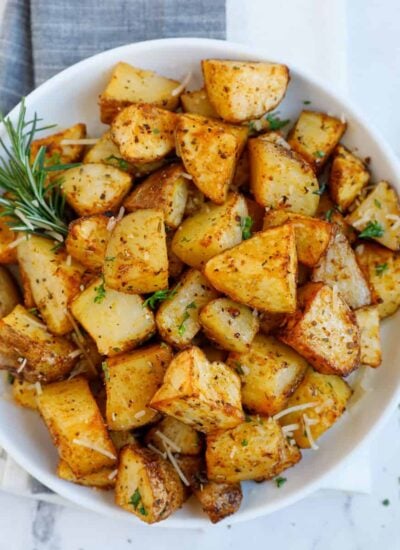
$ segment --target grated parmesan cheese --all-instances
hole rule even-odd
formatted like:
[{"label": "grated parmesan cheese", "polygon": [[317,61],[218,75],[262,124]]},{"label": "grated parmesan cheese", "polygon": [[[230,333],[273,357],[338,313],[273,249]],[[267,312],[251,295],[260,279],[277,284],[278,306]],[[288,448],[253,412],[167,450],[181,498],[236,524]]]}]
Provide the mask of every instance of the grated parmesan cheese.
[{"label": "grated parmesan cheese", "polygon": [[117,475],[118,474],[118,470],[116,469],[114,470],[107,476],[109,480],[113,480]]},{"label": "grated parmesan cheese", "polygon": [[66,264],[69,268],[72,264],[72,259],[71,255],[67,255],[66,260]]},{"label": "grated parmesan cheese", "polygon": [[309,408],[313,408],[319,404],[315,402],[309,402],[290,407],[281,411],[272,417],[275,421],[293,412],[301,411]]},{"label": "grated parmesan cheese", "polygon": [[114,216],[111,216],[109,220],[106,227],[106,230],[110,232],[114,229],[116,224],[116,220]]},{"label": "grated parmesan cheese", "polygon": [[157,430],[155,433],[162,441],[172,449],[179,453],[181,452],[181,449],[176,443],[166,436],[161,431]]},{"label": "grated parmesan cheese", "polygon": [[72,443],[89,449],[99,453],[111,459],[116,459],[115,455],[109,451],[100,447],[94,443],[82,439],[76,438],[72,440]]},{"label": "grated parmesan cheese", "polygon": [[294,423],[282,427],[282,433],[283,431],[284,435],[288,435],[288,432],[292,432],[296,430],[300,427],[298,423]]},{"label": "grated parmesan cheese", "polygon": [[193,179],[191,175],[185,172],[183,172],[182,171],[181,176],[186,179],[191,180]]},{"label": "grated parmesan cheese", "polygon": [[16,247],[22,242],[29,239],[25,235],[16,239],[12,242],[7,245],[7,249],[12,249]]},{"label": "grated parmesan cheese", "polygon": [[60,142],[60,145],[94,145],[98,142],[99,138],[81,138],[79,139],[65,139]]},{"label": "grated parmesan cheese", "polygon": [[235,447],[237,446],[233,447],[231,451],[229,457],[230,455],[230,459],[233,459],[237,451],[237,447]]},{"label": "grated parmesan cheese", "polygon": [[163,457],[165,460],[167,457],[167,453],[164,453],[161,451],[156,447],[150,443],[147,446],[149,449]]},{"label": "grated parmesan cheese", "polygon": [[[20,365],[16,371],[18,374],[22,372],[26,366],[27,362],[27,358],[23,358]],[[21,358],[18,358],[18,360],[19,362]]]},{"label": "grated parmesan cheese", "polygon": [[35,390],[37,395],[41,395],[43,393],[41,384],[39,383],[41,382],[36,382],[34,385]]},{"label": "grated parmesan cheese", "polygon": [[179,466],[178,462],[177,461],[171,451],[170,447],[166,445],[166,452],[169,460],[174,468],[178,474],[183,483],[187,486],[190,486],[190,484],[186,477]]},{"label": "grated parmesan cheese", "polygon": [[74,350],[74,351],[69,353],[68,356],[68,358],[73,359],[82,355],[82,350],[78,349],[79,350]]},{"label": "grated parmesan cheese", "polygon": [[146,415],[146,411],[144,410],[142,410],[138,412],[133,416],[137,419],[138,419]]},{"label": "grated parmesan cheese", "polygon": [[187,86],[189,82],[192,77],[192,73],[190,70],[188,73],[179,85],[171,91],[171,95],[174,97],[180,94],[184,91]]},{"label": "grated parmesan cheese", "polygon": [[115,221],[118,222],[122,219],[125,213],[125,207],[123,206],[121,206],[119,211],[118,213]]},{"label": "grated parmesan cheese", "polygon": [[311,426],[310,421],[312,420],[308,418],[307,415],[303,414],[303,419],[305,431],[308,440],[310,444],[310,447],[314,450],[318,450],[319,448],[316,444],[311,431]]}]

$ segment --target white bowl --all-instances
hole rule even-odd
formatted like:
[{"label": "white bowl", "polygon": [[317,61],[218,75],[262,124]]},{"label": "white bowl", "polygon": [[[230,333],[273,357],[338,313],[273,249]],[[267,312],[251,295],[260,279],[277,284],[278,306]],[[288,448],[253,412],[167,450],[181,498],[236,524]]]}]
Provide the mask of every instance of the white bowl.
[{"label": "white bowl", "polygon": [[[268,60],[268,52],[261,52],[236,44],[214,40],[183,38],[150,41],[128,45],[96,55],[77,64],[54,77],[29,95],[27,99],[28,112],[36,111],[47,122],[67,126],[80,121],[88,123],[88,136],[98,136],[104,128],[99,121],[97,98],[107,81],[114,64],[121,60],[179,79],[192,70],[193,76],[190,86],[193,90],[201,84],[200,60],[204,58],[218,58],[260,60]],[[398,401],[400,392],[400,370],[397,363],[400,350],[398,331],[398,316],[384,321],[383,336],[383,365],[371,373],[371,388],[357,406],[343,417],[320,441],[320,451],[306,451],[302,461],[284,474],[288,481],[280,490],[272,483],[243,483],[245,497],[240,510],[225,521],[230,523],[247,520],[273,512],[291,504],[318,489],[327,475],[342,464],[379,429]],[[49,488],[78,505],[112,517],[138,522],[134,516],[116,507],[113,502],[113,493],[96,491],[66,482],[56,476],[57,453],[51,441],[47,430],[36,413],[18,407],[8,400],[0,398],[0,443],[20,465]],[[358,151],[362,157],[371,156],[372,177],[386,179],[399,189],[400,165],[390,148],[375,129],[357,111],[348,101],[331,92],[322,82],[298,69],[291,67],[291,80],[287,95],[279,107],[282,116],[295,120],[303,106],[303,100],[311,101],[310,108],[345,116],[349,126],[343,142]],[[190,502],[159,526],[185,528],[205,527],[211,524],[195,503]],[[0,391],[9,392],[5,382]],[[17,116],[18,108],[12,111],[11,116]]]}]

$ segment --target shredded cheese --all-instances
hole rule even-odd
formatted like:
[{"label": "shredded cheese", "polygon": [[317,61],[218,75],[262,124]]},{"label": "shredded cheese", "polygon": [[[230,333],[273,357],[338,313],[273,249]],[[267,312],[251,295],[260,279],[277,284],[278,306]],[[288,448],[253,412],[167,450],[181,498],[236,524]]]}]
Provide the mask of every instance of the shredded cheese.
[{"label": "shredded cheese", "polygon": [[26,240],[27,240],[27,236],[24,235],[16,239],[12,242],[7,245],[7,249],[12,249],[16,247],[22,242]]},{"label": "shredded cheese", "polygon": [[116,218],[116,222],[122,221],[121,220],[123,217],[125,213],[125,207],[121,206]]},{"label": "shredded cheese", "polygon": [[158,429],[155,433],[162,441],[172,449],[179,453],[181,452],[181,448],[173,441],[160,431]]},{"label": "shredded cheese", "polygon": [[233,447],[231,451],[229,457],[230,455],[230,460],[231,458],[232,460],[237,452],[237,447],[235,447],[237,446]]},{"label": "shredded cheese", "polygon": [[[84,339],[82,334],[80,333],[79,329],[76,324],[77,331],[74,332],[76,333],[72,335],[73,342],[78,346],[85,358],[92,371],[93,374],[97,375],[97,369],[90,355],[82,344],[82,341],[84,344]],[[87,369],[82,368],[82,372],[83,372]],[[78,339],[81,338],[81,340]],[[75,326],[74,329],[75,330]]]},{"label": "shredded cheese", "polygon": [[146,415],[146,411],[144,410],[142,410],[138,412],[133,416],[137,419],[138,419]]},{"label": "shredded cheese", "polygon": [[68,358],[73,359],[82,355],[82,350],[78,349],[79,350],[74,350],[74,351],[69,353],[68,356]]},{"label": "shredded cheese", "polygon": [[272,417],[275,421],[293,412],[301,411],[309,408],[313,408],[319,404],[315,402],[309,402],[290,407],[281,411]]},{"label": "shredded cheese", "polygon": [[164,453],[161,451],[156,447],[150,443],[147,446],[148,448],[157,454],[158,454],[164,458],[165,459],[167,458],[167,454],[166,452]]},{"label": "shredded cheese", "polygon": [[79,288],[82,293],[85,289],[85,287],[82,283]]},{"label": "shredded cheese", "polygon": [[245,365],[241,365],[241,369],[242,369],[244,375],[247,376],[250,372],[250,368]]},{"label": "shredded cheese", "polygon": [[72,259],[71,255],[67,255],[66,260],[66,266],[70,267],[72,264]]},{"label": "shredded cheese", "polygon": [[191,180],[193,179],[191,175],[185,172],[183,172],[182,171],[181,176],[186,179]]},{"label": "shredded cheese", "polygon": [[305,431],[308,440],[310,444],[310,447],[314,450],[318,450],[319,448],[316,444],[311,431],[310,419],[304,414],[303,415],[303,419]]},{"label": "shredded cheese", "polygon": [[72,326],[74,331],[77,338],[80,342],[84,342],[84,338],[75,320],[68,310],[67,308],[65,311],[65,313]]},{"label": "shredded cheese", "polygon": [[82,439],[76,438],[72,440],[73,444],[87,448],[105,456],[111,459],[116,459],[116,456],[114,454],[107,450],[102,448],[96,444],[89,441],[84,440]]},{"label": "shredded cheese", "polygon": [[60,145],[94,145],[98,142],[99,138],[80,138],[78,139],[65,139],[60,142]]},{"label": "shredded cheese", "polygon": [[37,395],[41,395],[43,393],[41,384],[39,383],[41,382],[36,382],[34,385],[35,390]]},{"label": "shredded cheese", "polygon": [[298,429],[299,428],[299,424],[298,423],[294,423],[282,427],[282,432],[283,432],[285,436],[286,434],[287,436],[288,432],[292,432]]},{"label": "shredded cheese", "polygon": [[174,97],[181,94],[184,91],[188,84],[192,76],[192,72],[190,70],[188,73],[179,85],[171,91],[171,95]]},{"label": "shredded cheese", "polygon": [[295,439],[291,439],[290,438],[289,443],[291,446],[295,446],[296,444],[296,443]]},{"label": "shredded cheese", "polygon": [[165,447],[168,458],[174,468],[178,474],[183,483],[187,486],[190,486],[190,484],[180,467],[177,461],[171,451],[170,447],[167,444]]},{"label": "shredded cheese", "polygon": [[116,220],[114,216],[111,216],[109,220],[106,227],[106,230],[110,232],[114,229],[116,224]]},{"label": "shredded cheese", "polygon": [[[23,371],[27,363],[27,358],[23,358],[21,363],[16,372],[19,374],[20,373]],[[20,357],[18,360],[19,361]]]},{"label": "shredded cheese", "polygon": [[118,470],[116,469],[114,470],[107,476],[109,480],[113,480],[117,475],[118,474]]}]

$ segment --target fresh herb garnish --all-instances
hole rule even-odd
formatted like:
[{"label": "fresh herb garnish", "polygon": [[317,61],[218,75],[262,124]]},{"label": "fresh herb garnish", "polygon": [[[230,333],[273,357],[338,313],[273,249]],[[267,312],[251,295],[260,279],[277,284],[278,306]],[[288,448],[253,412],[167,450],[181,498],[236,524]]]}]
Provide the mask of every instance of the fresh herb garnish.
[{"label": "fresh herb garnish", "polygon": [[278,477],[274,480],[275,482],[277,487],[280,488],[287,482],[287,478],[283,477]]},{"label": "fresh herb garnish", "polygon": [[325,214],[325,219],[330,222],[331,222],[332,216],[334,212],[335,209],[334,208],[330,208]]},{"label": "fresh herb garnish", "polygon": [[382,275],[388,268],[388,264],[386,263],[382,263],[384,264],[377,264],[375,267],[375,271],[376,275]]},{"label": "fresh herb garnish", "polygon": [[27,310],[27,311],[33,315],[37,315],[39,312],[38,308],[34,307]]},{"label": "fresh herb garnish", "polygon": [[61,164],[61,153],[57,151],[58,152],[54,152],[50,157],[46,159],[46,164],[48,165],[52,165],[52,166]]},{"label": "fresh herb garnish", "polygon": [[157,128],[153,128],[152,131],[152,133],[156,135],[160,133],[160,130]]},{"label": "fresh herb garnish", "polygon": [[360,238],[371,238],[378,237],[376,238],[382,237],[384,233],[384,229],[380,223],[375,221],[370,221],[365,228],[359,235]]},{"label": "fresh herb garnish", "polygon": [[139,489],[137,488],[133,494],[131,496],[128,502],[132,505],[134,509],[139,511],[142,515],[146,516],[147,512],[143,504],[141,495]]},{"label": "fresh herb garnish", "polygon": [[245,414],[245,422],[247,423],[251,423],[252,421],[251,417],[249,415]]},{"label": "fresh herb garnish", "polygon": [[189,319],[190,315],[188,310],[190,309],[194,309],[198,306],[196,306],[195,302],[190,302],[185,308],[183,316],[182,321],[178,328],[178,332],[179,336],[183,336],[186,330],[185,322]]},{"label": "fresh herb garnish", "polygon": [[240,375],[244,375],[244,373],[243,369],[241,365],[238,361],[235,361],[235,368],[236,372]]},{"label": "fresh herb garnish", "polygon": [[9,372],[7,374],[7,380],[8,384],[12,385],[13,384],[15,380],[15,376]]},{"label": "fresh herb garnish", "polygon": [[273,131],[278,130],[282,128],[287,125],[290,121],[290,119],[283,120],[278,117],[277,114],[272,113],[268,113],[265,117],[269,124],[269,129]]},{"label": "fresh herb garnish", "polygon": [[318,158],[323,158],[325,156],[325,152],[321,151],[322,150],[318,150],[314,152],[313,155]]},{"label": "fresh herb garnish", "polygon": [[122,170],[127,171],[129,168],[129,163],[123,159],[114,155],[111,155],[105,159],[108,162],[114,165],[115,165]]},{"label": "fresh herb garnish", "polygon": [[386,499],[383,500],[382,503],[383,506],[389,506],[390,504],[390,500],[386,498]]},{"label": "fresh herb garnish", "polygon": [[241,442],[241,445],[244,447],[248,446],[248,441],[247,439],[243,439]]},{"label": "fresh herb garnish", "polygon": [[105,261],[108,262],[114,261],[117,258],[114,256],[112,257],[110,256],[106,257],[105,256]]},{"label": "fresh herb garnish", "polygon": [[104,373],[105,378],[108,382],[109,378],[110,380],[109,369],[107,361],[103,361],[101,364],[101,367]]},{"label": "fresh herb garnish", "polygon": [[249,133],[252,134],[253,134],[257,133],[257,129],[256,125],[254,121],[250,121],[248,124]]},{"label": "fresh herb garnish", "polygon": [[153,310],[155,309],[157,302],[159,302],[171,299],[177,292],[177,288],[173,290],[164,289],[166,290],[161,290],[157,291],[154,293],[144,301],[143,306],[144,307],[149,307]]},{"label": "fresh herb garnish", "polygon": [[320,196],[326,191],[326,183],[323,183],[319,188],[318,190],[314,191],[313,190],[313,194]]},{"label": "fresh herb garnish", "polygon": [[378,199],[374,199],[374,203],[376,207],[381,209],[382,207],[381,203]]},{"label": "fresh herb garnish", "polygon": [[240,223],[242,231],[242,236],[243,240],[247,240],[248,239],[252,236],[252,232],[251,230],[254,222],[251,216],[245,216],[247,217],[242,217]]},{"label": "fresh herb garnish", "polygon": [[105,283],[104,278],[104,276],[100,285],[93,288],[95,289],[96,295],[93,302],[98,304],[102,303],[106,296]]},{"label": "fresh herb garnish", "polygon": [[305,105],[310,105],[311,103],[311,101],[309,100],[304,100],[303,103]]}]

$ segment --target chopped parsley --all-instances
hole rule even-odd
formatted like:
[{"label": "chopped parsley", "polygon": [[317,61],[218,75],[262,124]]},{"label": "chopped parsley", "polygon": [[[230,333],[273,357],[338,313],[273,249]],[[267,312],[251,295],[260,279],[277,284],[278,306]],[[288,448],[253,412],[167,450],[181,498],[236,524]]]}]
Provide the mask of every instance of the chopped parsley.
[{"label": "chopped parsley", "polygon": [[14,383],[15,379],[14,375],[12,375],[9,371],[7,374],[7,381],[11,386]]},{"label": "chopped parsley", "polygon": [[110,378],[109,371],[109,369],[107,361],[103,361],[101,364],[101,367],[104,373],[105,380],[107,380],[107,382]]},{"label": "chopped parsley", "polygon": [[114,256],[107,256],[109,257],[105,257],[105,261],[108,262],[114,261],[117,258]]},{"label": "chopped parsley", "polygon": [[381,209],[382,207],[381,203],[378,199],[374,199],[374,202],[375,206]]},{"label": "chopped parsley", "polygon": [[153,310],[155,309],[157,302],[159,302],[171,299],[177,292],[177,288],[171,291],[167,289],[157,291],[154,293],[144,301],[143,306],[144,307],[149,307]]},{"label": "chopped parsley", "polygon": [[325,214],[325,219],[330,222],[331,222],[332,216],[334,212],[335,209],[333,208],[329,209]]},{"label": "chopped parsley", "polygon": [[314,152],[313,155],[318,158],[323,158],[325,156],[325,152],[321,151],[322,150],[318,150]]},{"label": "chopped parsley", "polygon": [[139,511],[139,513],[145,516],[147,515],[147,512],[143,504],[141,495],[139,489],[137,488],[133,494],[131,496],[129,500],[129,504],[131,504],[135,510]]},{"label": "chopped parsley", "polygon": [[235,361],[235,368],[236,372],[240,375],[244,375],[244,373],[243,369],[241,365],[238,361]]},{"label": "chopped parsley", "polygon": [[383,506],[389,506],[390,504],[390,500],[386,498],[386,499],[383,500],[382,503]]},{"label": "chopped parsley", "polygon": [[93,302],[99,304],[102,303],[106,296],[106,292],[105,287],[104,276],[100,285],[95,287],[94,289],[96,293],[96,295]]},{"label": "chopped parsley", "polygon": [[241,442],[241,445],[244,447],[248,446],[248,441],[247,439],[243,439]]},{"label": "chopped parsley", "polygon": [[287,125],[290,121],[290,119],[283,120],[278,117],[277,114],[272,113],[268,113],[265,117],[269,124],[269,129],[273,131],[278,130],[282,128]]},{"label": "chopped parsley", "polygon": [[252,421],[251,417],[247,414],[245,414],[245,422],[247,423],[251,423]]},{"label": "chopped parsley", "polygon": [[32,314],[33,315],[37,315],[39,311],[38,308],[34,307],[29,309],[28,308],[28,312]]},{"label": "chopped parsley", "polygon": [[179,336],[183,336],[186,330],[185,322],[189,319],[190,315],[188,310],[197,308],[195,302],[190,302],[185,308],[183,316],[182,321],[178,327],[178,332]]},{"label": "chopped parsley", "polygon": [[388,270],[388,264],[386,263],[382,263],[384,264],[379,264],[375,266],[375,271],[376,275],[381,275],[386,271]]},{"label": "chopped parsley", "polygon": [[311,101],[309,100],[304,100],[303,103],[305,105],[310,105],[311,103]]},{"label": "chopped parsley", "polygon": [[240,223],[242,231],[242,236],[243,240],[245,240],[249,239],[252,235],[252,231],[251,231],[254,221],[251,216],[241,217],[241,221]]},{"label": "chopped parsley", "polygon": [[321,196],[326,190],[326,183],[322,183],[324,184],[320,185],[319,189],[315,191],[313,191],[313,194]]},{"label": "chopped parsley", "polygon": [[152,133],[156,135],[160,133],[160,130],[157,128],[153,128],[152,131]]},{"label": "chopped parsley", "polygon": [[375,221],[370,221],[365,228],[359,235],[360,238],[369,238],[382,237],[384,233],[384,229],[380,223]]},{"label": "chopped parsley", "polygon": [[250,121],[248,124],[249,131],[252,135],[253,134],[257,133],[257,130],[256,125],[254,121]]},{"label": "chopped parsley", "polygon": [[130,166],[128,162],[121,158],[114,155],[111,155],[105,159],[108,162],[115,165],[122,170],[128,170]]},{"label": "chopped parsley", "polygon": [[278,477],[274,480],[275,482],[277,487],[280,488],[287,482],[287,478],[283,477]]}]

